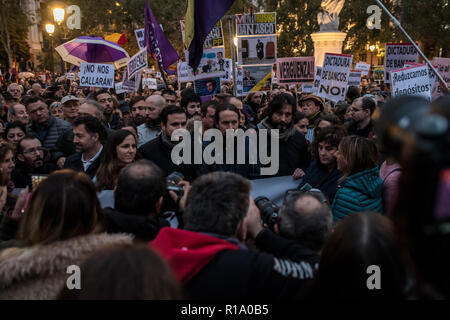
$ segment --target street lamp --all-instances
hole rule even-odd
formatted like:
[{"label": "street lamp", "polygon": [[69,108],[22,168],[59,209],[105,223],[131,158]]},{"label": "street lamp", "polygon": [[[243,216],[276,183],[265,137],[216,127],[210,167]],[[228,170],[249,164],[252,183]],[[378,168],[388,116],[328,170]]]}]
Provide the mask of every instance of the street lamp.
[{"label": "street lamp", "polygon": [[60,25],[63,20],[64,20],[65,10],[61,8],[54,8],[53,11],[54,20]]},{"label": "street lamp", "polygon": [[372,73],[372,77],[373,75],[373,69],[372,71],[373,65],[373,52],[375,51],[376,47],[375,45],[370,45],[369,50],[370,48],[371,54],[371,69],[370,69]]},{"label": "street lamp", "polygon": [[54,71],[54,66],[53,49],[54,51],[53,44],[53,35],[55,31],[55,25],[51,24],[46,24],[45,27],[46,31],[50,37],[50,50],[51,66],[52,75]]}]

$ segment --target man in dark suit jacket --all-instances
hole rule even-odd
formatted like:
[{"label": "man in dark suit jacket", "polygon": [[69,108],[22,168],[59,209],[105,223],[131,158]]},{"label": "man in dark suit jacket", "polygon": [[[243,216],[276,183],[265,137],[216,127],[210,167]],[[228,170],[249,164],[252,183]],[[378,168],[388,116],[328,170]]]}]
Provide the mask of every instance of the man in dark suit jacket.
[{"label": "man in dark suit jacket", "polygon": [[78,171],[82,171],[89,175],[92,179],[95,176],[103,155],[103,146],[101,142],[106,138],[106,131],[100,120],[90,115],[83,115],[76,119],[73,124],[74,141],[77,153],[70,156],[65,160],[64,168],[69,168]]}]

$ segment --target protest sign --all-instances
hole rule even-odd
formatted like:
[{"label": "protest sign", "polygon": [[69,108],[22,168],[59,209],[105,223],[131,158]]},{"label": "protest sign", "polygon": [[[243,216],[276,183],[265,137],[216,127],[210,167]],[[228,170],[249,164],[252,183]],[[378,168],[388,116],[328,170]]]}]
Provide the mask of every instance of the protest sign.
[{"label": "protest sign", "polygon": [[[431,70],[430,66],[428,72],[431,87],[431,91],[433,91],[435,86],[437,83],[437,79],[435,73]],[[423,64],[418,63],[408,62],[404,64],[405,69],[407,67],[420,66]],[[436,66],[433,67],[437,70],[439,68]]]},{"label": "protest sign", "polygon": [[263,65],[259,66],[242,66],[243,72],[242,80],[243,82],[243,95],[247,94],[248,92],[269,91],[271,90],[272,72],[273,65]]},{"label": "protest sign", "polygon": [[135,79],[133,78],[130,80],[129,81],[128,76],[127,69],[125,68],[122,81],[122,89],[126,91],[127,92],[134,92],[135,90]]},{"label": "protest sign", "polygon": [[141,50],[145,48],[144,31],[146,29],[143,28],[135,30],[135,34],[140,51]]},{"label": "protest sign", "polygon": [[145,89],[146,86],[148,88],[146,89],[155,90],[157,89],[157,80],[153,78],[143,78],[142,81],[142,87]]},{"label": "protest sign", "polygon": [[105,64],[87,63],[82,62],[80,65],[80,70],[79,74],[80,78],[80,86],[85,87],[114,88],[114,65],[109,64]]},{"label": "protest sign", "polygon": [[75,74],[73,73],[66,73],[65,76],[66,79],[71,80],[75,80],[76,78]]},{"label": "protest sign", "polygon": [[[203,47],[204,49],[208,49],[216,47],[220,47],[224,46],[223,34],[223,30],[221,20],[219,20],[208,35],[204,43]],[[185,42],[185,21],[181,19],[180,23],[183,43]]]},{"label": "protest sign", "polygon": [[355,71],[351,71],[349,75],[348,87],[352,86],[359,87],[360,87],[362,72],[363,71],[357,70]]},{"label": "protest sign", "polygon": [[300,92],[304,93],[308,93],[310,94],[315,93],[314,89],[314,84],[302,84],[302,91]]},{"label": "protest sign", "polygon": [[243,68],[241,67],[236,67],[236,78],[234,82],[235,82],[236,90],[236,95],[239,96],[245,96],[245,94],[243,91]]},{"label": "protest sign", "polygon": [[293,84],[307,82],[314,82],[315,62],[315,57],[296,57],[294,58],[277,58],[277,78],[279,83],[291,83]]},{"label": "protest sign", "polygon": [[194,83],[194,87],[195,91],[199,96],[203,97],[208,96],[212,96],[216,94],[220,93],[220,77],[213,77],[215,78],[203,79],[195,80]]},{"label": "protest sign", "polygon": [[411,43],[387,43],[386,45],[384,79],[385,83],[391,83],[390,76],[390,71],[397,70],[403,68],[406,62],[418,62],[418,53],[414,47]]},{"label": "protest sign", "polygon": [[128,92],[126,91],[128,90],[124,90],[122,86],[122,82],[118,82],[120,83],[115,83],[115,90],[116,94],[120,94]]},{"label": "protest sign", "polygon": [[372,75],[375,81],[384,81],[385,71],[385,70],[384,66],[375,66],[371,69],[373,70],[373,75]]},{"label": "protest sign", "polygon": [[[436,66],[439,73],[443,78],[447,85],[447,86],[450,85],[450,58],[441,58],[435,57],[432,62],[433,66]],[[433,89],[432,96],[433,101],[444,94],[441,85],[436,81],[437,82],[434,87]]]},{"label": "protest sign", "polygon": [[391,71],[392,93],[394,97],[404,95],[408,95],[421,96],[431,100],[431,87],[429,79],[428,70],[428,66],[425,64],[416,66],[404,68],[397,70]]},{"label": "protest sign", "polygon": [[232,68],[232,59],[214,59],[212,60],[207,60],[207,65],[200,65],[197,70],[197,74],[195,76],[192,69],[187,62],[182,62],[177,64],[178,81],[182,82],[186,82],[193,81],[197,79],[201,79],[215,77],[221,77],[222,80],[227,81],[231,80]]},{"label": "protest sign", "polygon": [[275,35],[277,30],[276,29],[276,12],[269,12],[267,13],[241,14],[236,15],[236,24],[237,36],[260,35]]},{"label": "protest sign", "polygon": [[259,36],[257,37],[238,37],[238,64],[241,65],[264,64],[276,64],[276,36]]},{"label": "protest sign", "polygon": [[351,65],[352,65],[352,55],[342,54],[326,53],[318,92],[317,91],[317,96],[337,102],[345,100]]},{"label": "protest sign", "polygon": [[142,73],[141,72],[137,72],[134,78],[135,79],[134,92],[137,92],[139,90],[141,82],[142,77]]},{"label": "protest sign", "polygon": [[369,73],[371,66],[370,64],[362,62],[358,62],[355,67],[355,70],[361,70],[363,76],[367,76]]},{"label": "protest sign", "polygon": [[141,50],[136,54],[129,60],[127,65],[128,79],[129,79],[133,78],[136,73],[147,67],[148,63],[147,58],[147,49],[145,48]]},{"label": "protest sign", "polygon": [[322,72],[322,67],[318,66],[317,65],[316,69],[314,81],[314,86],[313,93],[316,94],[318,92],[321,78]]}]

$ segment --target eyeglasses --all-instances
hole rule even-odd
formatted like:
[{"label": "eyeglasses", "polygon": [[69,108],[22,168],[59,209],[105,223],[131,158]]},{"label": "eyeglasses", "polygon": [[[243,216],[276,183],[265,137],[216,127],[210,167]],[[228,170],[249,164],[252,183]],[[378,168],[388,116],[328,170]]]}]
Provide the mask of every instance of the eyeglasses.
[{"label": "eyeglasses", "polygon": [[23,154],[40,153],[43,153],[45,150],[45,148],[41,147],[36,147],[38,148],[33,148],[23,151]]}]

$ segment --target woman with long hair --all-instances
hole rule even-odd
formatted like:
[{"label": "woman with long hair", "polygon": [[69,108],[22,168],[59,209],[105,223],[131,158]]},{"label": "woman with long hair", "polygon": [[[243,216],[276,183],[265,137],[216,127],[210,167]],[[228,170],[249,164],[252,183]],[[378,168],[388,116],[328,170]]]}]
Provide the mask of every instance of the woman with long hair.
[{"label": "woman with long hair", "polygon": [[105,190],[112,190],[116,185],[119,174],[122,168],[131,163],[135,160],[137,142],[135,137],[132,132],[125,130],[117,130],[108,137],[104,152],[104,156],[94,179],[98,191]]},{"label": "woman with long hair", "polygon": [[374,142],[362,137],[353,135],[344,137],[340,143],[336,154],[338,170],[342,171],[343,175],[340,179],[338,189],[331,207],[335,221],[341,220],[354,212],[365,211],[370,211],[383,212],[382,193],[383,187],[383,183],[379,175],[378,158],[378,151]]},{"label": "woman with long hair", "polygon": [[53,173],[40,183],[33,192],[20,220],[19,230],[16,237],[18,245],[0,251],[0,299],[54,299],[68,280],[68,267],[74,265],[80,265],[87,255],[108,245],[132,243],[132,238],[125,235],[109,235],[104,233],[103,216],[96,194],[94,185],[90,178],[84,173],[71,170],[62,170]]}]

